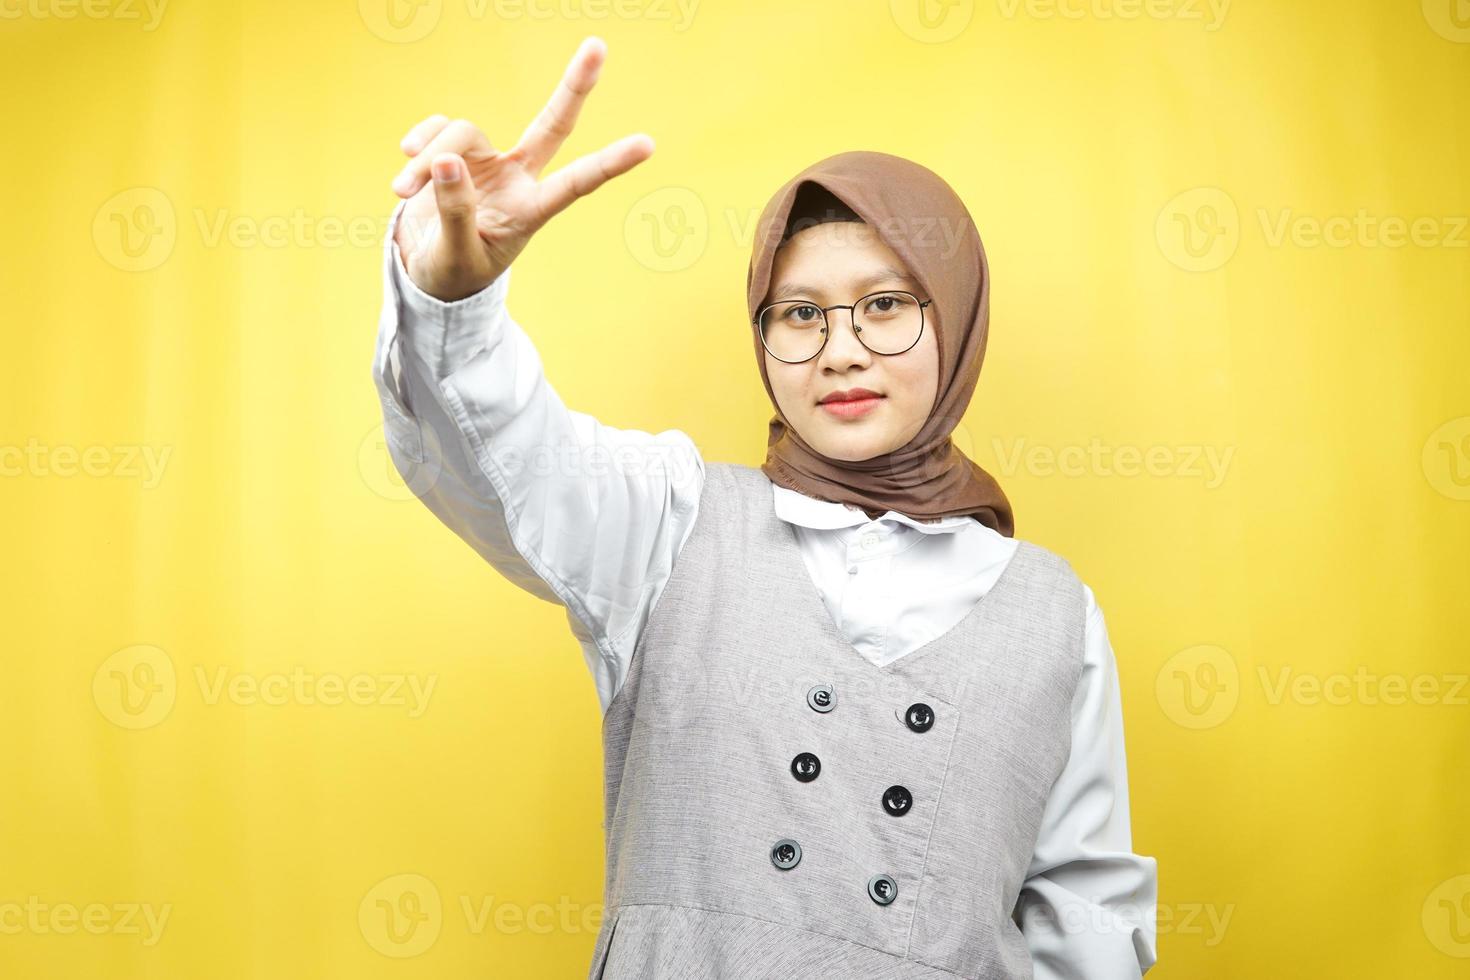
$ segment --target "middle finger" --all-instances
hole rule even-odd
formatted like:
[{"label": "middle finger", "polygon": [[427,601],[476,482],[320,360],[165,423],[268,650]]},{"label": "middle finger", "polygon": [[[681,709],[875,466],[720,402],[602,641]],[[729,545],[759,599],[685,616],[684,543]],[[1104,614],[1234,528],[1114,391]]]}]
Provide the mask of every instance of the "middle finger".
[{"label": "middle finger", "polygon": [[550,99],[527,128],[512,152],[522,155],[530,172],[536,176],[555,154],[573,128],[587,95],[596,83],[606,52],[605,42],[595,36],[585,39],[574,54]]}]

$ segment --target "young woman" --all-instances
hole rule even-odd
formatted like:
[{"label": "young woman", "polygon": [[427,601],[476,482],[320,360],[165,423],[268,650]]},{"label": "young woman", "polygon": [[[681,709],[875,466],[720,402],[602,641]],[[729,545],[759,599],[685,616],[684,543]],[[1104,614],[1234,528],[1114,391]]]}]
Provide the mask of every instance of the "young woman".
[{"label": "young woman", "polygon": [[990,290],[985,252],[967,209],[943,179],[915,163],[873,150],[841,153],[808,166],[774,194],[759,220],[746,289],[757,367],[776,410],[762,467],[704,461],[686,433],[619,430],[566,407],[543,376],[535,347],[505,309],[510,264],[536,230],[576,199],[648,158],[652,142],[634,135],[537,180],[572,127],[606,53],[595,37],[581,45],[551,101],[513,149],[498,152],[475,125],[433,115],[402,140],[411,161],[393,185],[402,198],[385,244],[385,299],[374,369],[393,461],[429,508],[503,574],[529,592],[564,606],[594,676],[604,713],[607,905],[591,978],[1137,978],[1155,962],[1156,861],[1132,851],[1117,665],[1093,593],[1058,555],[1013,535],[1012,510],[999,485],[950,441],[975,387],[986,347]]}]

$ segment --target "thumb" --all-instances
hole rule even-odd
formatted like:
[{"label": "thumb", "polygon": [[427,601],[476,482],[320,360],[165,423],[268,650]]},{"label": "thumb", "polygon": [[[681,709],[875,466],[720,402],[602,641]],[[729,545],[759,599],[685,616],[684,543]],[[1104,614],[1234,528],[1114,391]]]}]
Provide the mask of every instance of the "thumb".
[{"label": "thumb", "polygon": [[433,187],[441,225],[441,236],[449,256],[462,262],[471,257],[480,246],[476,222],[476,193],[466,165],[458,154],[445,152],[434,156],[431,168]]}]

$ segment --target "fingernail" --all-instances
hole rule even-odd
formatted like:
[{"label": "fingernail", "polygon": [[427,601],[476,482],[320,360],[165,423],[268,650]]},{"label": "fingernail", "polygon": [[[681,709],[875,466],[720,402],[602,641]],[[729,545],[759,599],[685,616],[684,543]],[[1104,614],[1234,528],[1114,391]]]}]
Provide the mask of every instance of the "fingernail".
[{"label": "fingernail", "polygon": [[432,168],[435,179],[441,182],[451,182],[458,179],[459,173],[458,161],[453,159],[445,159],[433,162]]}]

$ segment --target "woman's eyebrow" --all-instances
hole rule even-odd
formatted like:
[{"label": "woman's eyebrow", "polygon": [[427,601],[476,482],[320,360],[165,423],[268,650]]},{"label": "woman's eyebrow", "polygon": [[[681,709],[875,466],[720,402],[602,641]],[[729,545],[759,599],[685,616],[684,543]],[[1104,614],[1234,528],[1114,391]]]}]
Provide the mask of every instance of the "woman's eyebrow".
[{"label": "woman's eyebrow", "polygon": [[[855,289],[864,289],[884,282],[901,281],[916,285],[917,281],[910,275],[900,270],[889,267],[884,267],[854,283]],[[820,288],[798,283],[784,283],[771,293],[771,300],[776,301],[789,296],[817,294],[823,292]]]}]

